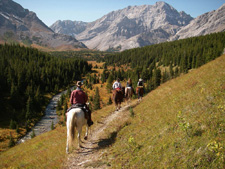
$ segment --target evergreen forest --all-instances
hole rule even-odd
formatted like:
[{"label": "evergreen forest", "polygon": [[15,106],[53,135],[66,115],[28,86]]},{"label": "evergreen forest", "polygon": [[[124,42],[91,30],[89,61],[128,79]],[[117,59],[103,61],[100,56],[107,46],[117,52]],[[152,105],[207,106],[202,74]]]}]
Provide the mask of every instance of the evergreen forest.
[{"label": "evergreen forest", "polygon": [[58,57],[53,56],[47,53],[42,52],[32,48],[28,48],[23,46],[11,44],[11,45],[5,44],[0,46],[0,113],[1,119],[0,124],[3,125],[8,126],[9,122],[20,126],[28,125],[36,119],[36,120],[44,114],[42,108],[47,102],[45,95],[49,93],[57,93],[61,89],[66,89],[73,81],[80,80],[82,76],[91,71],[92,66],[82,59],[77,57],[73,57],[67,58],[58,56]]},{"label": "evergreen forest", "polygon": [[107,77],[110,73],[114,79],[120,78],[121,80],[131,78],[135,85],[139,78],[141,78],[147,83],[146,87],[146,91],[150,91],[154,89],[161,84],[181,74],[186,73],[191,69],[197,68],[211,61],[220,56],[224,52],[225,42],[225,32],[220,33],[215,33],[203,36],[189,38],[175,41],[171,42],[167,42],[139,48],[124,51],[120,53],[116,53],[107,56],[103,58],[107,65],[111,65],[115,67],[114,68],[123,66],[128,71],[124,72],[121,69],[108,72]]}]

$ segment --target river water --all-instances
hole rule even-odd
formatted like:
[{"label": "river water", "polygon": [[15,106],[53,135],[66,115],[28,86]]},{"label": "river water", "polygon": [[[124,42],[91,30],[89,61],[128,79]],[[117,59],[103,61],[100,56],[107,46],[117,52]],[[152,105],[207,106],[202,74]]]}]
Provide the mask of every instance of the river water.
[{"label": "river water", "polygon": [[[66,93],[68,91],[66,90],[52,97],[52,98],[46,108],[45,113],[45,114],[39,122],[33,127],[31,131],[27,133],[24,137],[23,137],[17,142],[20,143],[27,141],[25,140],[31,139],[31,136],[33,132],[32,130],[34,130],[35,136],[37,136],[41,134],[49,131],[52,130],[52,122],[54,126],[58,123],[59,119],[58,120],[58,115],[56,113],[56,109],[58,100],[60,99],[61,95]],[[72,86],[71,91],[73,88]]]}]

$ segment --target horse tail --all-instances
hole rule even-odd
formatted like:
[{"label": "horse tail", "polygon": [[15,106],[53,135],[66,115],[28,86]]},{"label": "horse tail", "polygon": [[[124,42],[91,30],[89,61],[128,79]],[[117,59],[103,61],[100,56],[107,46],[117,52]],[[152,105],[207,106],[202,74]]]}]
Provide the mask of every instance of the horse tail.
[{"label": "horse tail", "polygon": [[76,117],[75,112],[71,112],[70,118],[68,122],[69,122],[68,125],[69,132],[68,133],[68,138],[69,148],[71,146],[73,141],[74,141],[75,133],[76,121]]}]

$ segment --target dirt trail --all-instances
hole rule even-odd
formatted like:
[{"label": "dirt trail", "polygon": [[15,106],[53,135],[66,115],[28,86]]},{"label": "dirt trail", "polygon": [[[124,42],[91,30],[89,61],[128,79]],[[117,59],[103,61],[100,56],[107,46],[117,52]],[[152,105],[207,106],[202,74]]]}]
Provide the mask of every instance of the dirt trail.
[{"label": "dirt trail", "polygon": [[109,168],[109,166],[108,166],[102,162],[101,161],[101,156],[104,152],[105,150],[104,148],[110,145],[112,141],[109,139],[100,139],[105,129],[109,126],[111,122],[120,118],[121,118],[122,112],[129,109],[129,106],[124,106],[118,111],[113,112],[100,123],[99,122],[90,136],[89,134],[89,139],[86,141],[82,139],[82,144],[83,148],[77,149],[67,156],[68,160],[67,160],[66,164],[64,164],[63,168],[77,169],[90,168]]}]

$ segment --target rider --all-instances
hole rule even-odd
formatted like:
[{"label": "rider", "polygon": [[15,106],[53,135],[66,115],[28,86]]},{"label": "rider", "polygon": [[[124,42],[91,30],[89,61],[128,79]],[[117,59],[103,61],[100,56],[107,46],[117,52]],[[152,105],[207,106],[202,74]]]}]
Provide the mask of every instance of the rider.
[{"label": "rider", "polygon": [[140,98],[140,89],[144,87],[143,80],[140,78],[137,84],[138,89],[138,93],[136,94],[138,94],[138,98]]},{"label": "rider", "polygon": [[126,98],[127,94],[127,88],[131,88],[133,92],[134,93],[135,93],[133,88],[132,85],[132,80],[129,78],[126,85],[125,96]]},{"label": "rider", "polygon": [[112,87],[114,91],[116,89],[117,90],[121,90],[122,88],[120,81],[120,79],[118,77],[117,79],[114,83]]},{"label": "rider", "polygon": [[73,90],[71,94],[70,101],[71,105],[77,107],[86,107],[84,108],[88,111],[84,111],[85,113],[85,117],[87,118],[87,122],[88,126],[94,125],[93,124],[93,122],[91,118],[91,112],[90,110],[86,104],[86,103],[88,99],[87,95],[85,93],[81,88],[82,84],[81,81],[79,81],[77,82],[77,86],[76,90]]}]

